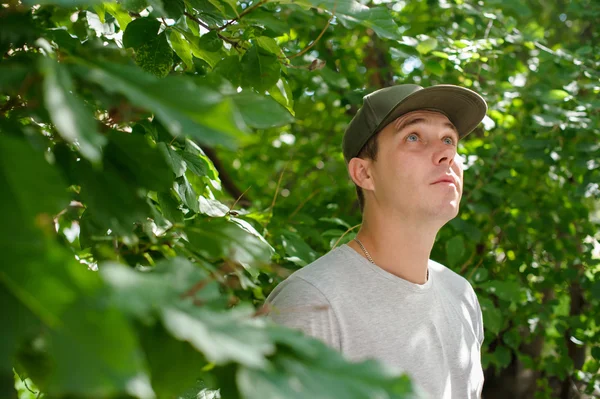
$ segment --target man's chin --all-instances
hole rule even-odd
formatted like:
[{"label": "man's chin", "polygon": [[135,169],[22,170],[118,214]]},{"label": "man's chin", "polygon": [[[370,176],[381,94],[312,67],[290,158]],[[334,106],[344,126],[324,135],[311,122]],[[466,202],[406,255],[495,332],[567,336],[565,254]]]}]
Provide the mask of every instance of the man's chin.
[{"label": "man's chin", "polygon": [[439,207],[432,211],[432,216],[437,220],[443,225],[453,219],[458,215],[459,211],[459,205],[454,202],[446,203],[439,206]]}]

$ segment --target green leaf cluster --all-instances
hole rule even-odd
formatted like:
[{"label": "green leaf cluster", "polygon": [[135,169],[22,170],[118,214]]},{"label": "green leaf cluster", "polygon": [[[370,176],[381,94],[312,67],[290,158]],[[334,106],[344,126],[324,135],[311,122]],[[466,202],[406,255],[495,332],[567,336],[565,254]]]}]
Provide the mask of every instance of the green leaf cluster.
[{"label": "green leaf cluster", "polygon": [[269,292],[287,275],[354,237],[361,217],[340,149],[344,128],[369,91],[396,83],[458,84],[480,92],[490,104],[487,118],[458,148],[465,162],[465,182],[460,215],[440,231],[431,257],[465,276],[477,291],[484,319],[483,361],[486,377],[485,393],[507,398],[515,390],[543,398],[598,394],[600,362],[600,205],[600,108],[599,7],[597,2],[470,1],[414,2],[315,0],[175,0],[69,1],[9,1],[0,10],[0,213],[0,293],[4,325],[0,349],[1,397],[123,397],[326,398],[409,398],[410,381],[376,362],[350,363],[322,344],[261,318],[261,306]]}]

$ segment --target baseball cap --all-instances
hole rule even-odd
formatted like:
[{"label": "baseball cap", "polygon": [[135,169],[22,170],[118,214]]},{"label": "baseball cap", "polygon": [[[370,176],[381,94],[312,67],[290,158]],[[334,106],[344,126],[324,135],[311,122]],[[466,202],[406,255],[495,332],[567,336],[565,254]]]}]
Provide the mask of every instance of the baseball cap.
[{"label": "baseball cap", "polygon": [[458,86],[445,84],[436,85],[425,88],[414,84],[403,84],[377,90],[363,97],[363,104],[351,121],[346,129],[343,139],[343,155],[347,163],[358,154],[369,138],[373,136],[399,117],[409,112],[419,110],[430,110],[442,113],[453,123],[459,134],[459,138],[462,138],[471,132],[485,117],[487,110],[487,104],[481,96],[472,90]]}]

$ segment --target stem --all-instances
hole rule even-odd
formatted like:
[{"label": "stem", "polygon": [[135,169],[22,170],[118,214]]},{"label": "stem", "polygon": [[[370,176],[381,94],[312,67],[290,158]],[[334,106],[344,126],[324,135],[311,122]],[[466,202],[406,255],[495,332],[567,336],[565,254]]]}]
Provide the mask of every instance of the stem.
[{"label": "stem", "polygon": [[352,227],[344,232],[336,242],[332,248],[332,249],[337,247],[338,244],[345,235],[356,228],[362,225],[362,223],[361,223]]},{"label": "stem", "polygon": [[326,31],[335,15],[335,11],[337,6],[337,0],[332,10],[332,12],[331,16],[327,22],[325,26],[320,33],[317,38],[301,51],[293,55],[288,57],[289,59],[297,57],[305,53],[311,48],[319,41]]},{"label": "stem", "polygon": [[[191,19],[207,30],[210,31],[217,30],[219,29],[213,29],[208,25],[196,17],[190,14],[189,12],[185,11],[184,13],[187,17]],[[230,44],[237,50],[240,42],[234,41],[228,38],[217,32],[218,37],[223,40],[229,43]]]},{"label": "stem", "polygon": [[261,0],[256,3],[250,7],[247,8],[235,18],[229,21],[226,24],[216,29],[220,31],[223,30],[234,23],[240,19],[244,16],[251,12],[255,9],[259,7],[263,4],[267,2],[269,0]]}]

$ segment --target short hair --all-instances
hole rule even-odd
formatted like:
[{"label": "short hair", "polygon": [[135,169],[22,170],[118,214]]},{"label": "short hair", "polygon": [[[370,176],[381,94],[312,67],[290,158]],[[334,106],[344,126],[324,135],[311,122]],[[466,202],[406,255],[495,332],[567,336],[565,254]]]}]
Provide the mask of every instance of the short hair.
[{"label": "short hair", "polygon": [[[378,151],[378,140],[379,132],[378,132],[372,136],[371,136],[359,152],[356,157],[363,159],[369,159],[375,161],[377,157]],[[364,211],[365,199],[363,189],[359,186],[355,184],[357,195],[361,213]]]}]

